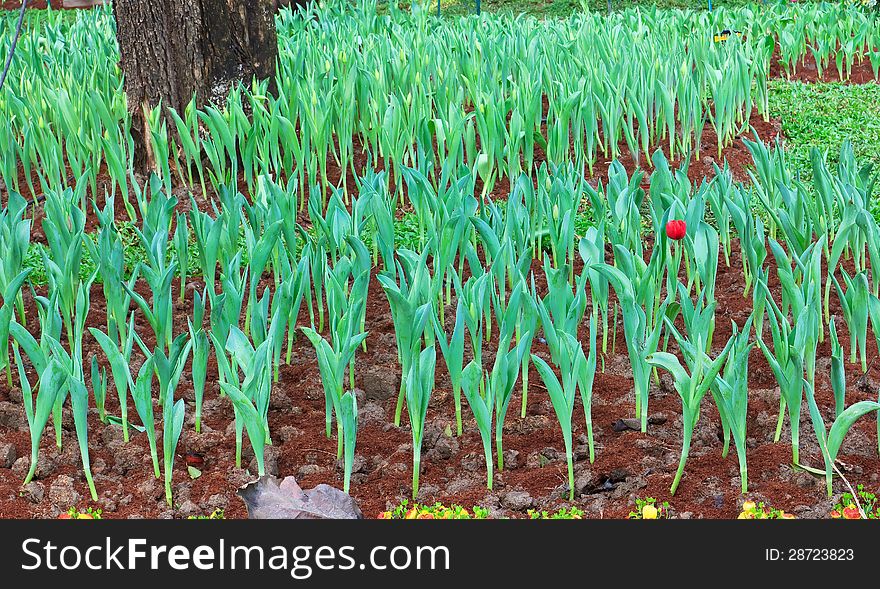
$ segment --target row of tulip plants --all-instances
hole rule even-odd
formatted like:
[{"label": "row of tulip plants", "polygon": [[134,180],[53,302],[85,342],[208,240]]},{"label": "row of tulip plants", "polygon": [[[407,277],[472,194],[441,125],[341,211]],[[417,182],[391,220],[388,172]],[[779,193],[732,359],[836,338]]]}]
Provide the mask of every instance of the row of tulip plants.
[{"label": "row of tulip plants", "polygon": [[[570,497],[574,496],[572,435],[576,425],[586,430],[591,462],[597,455],[591,416],[594,378],[615,351],[620,322],[632,371],[633,412],[645,432],[653,380],[668,371],[682,404],[682,449],[671,492],[681,483],[695,426],[711,400],[720,414],[726,456],[732,443],[739,461],[743,492],[747,491],[747,427],[749,352],[757,345],[779,384],[778,442],[786,420],[790,421],[792,461],[825,477],[829,494],[843,438],[858,419],[880,408],[873,399],[846,404],[846,361],[867,371],[868,333],[880,334],[877,265],[880,261],[880,232],[869,206],[875,178],[869,166],[859,167],[847,143],[834,170],[816,150],[810,184],[791,175],[781,146],[748,141],[755,165],[750,184],[735,183],[726,167],[696,186],[687,177],[687,163],[675,171],[658,150],[647,191],[641,170],[630,174],[616,161],[604,181],[592,186],[574,166],[541,167],[535,179],[522,172],[504,203],[482,197],[477,188],[477,173],[465,165],[443,168],[439,191],[417,167],[401,171],[419,223],[414,245],[402,247],[385,172],[370,171],[358,179],[357,195],[333,188],[326,203],[319,185],[303,191],[294,178],[283,184],[261,176],[252,199],[223,188],[211,211],[177,212],[178,198],[165,191],[160,174],[132,190],[141,258],[129,259],[112,195],[89,203],[100,224],[88,233],[81,204],[90,182],[46,194],[42,224],[46,246],[31,244],[33,208],[14,191],[0,214],[0,368],[21,390],[32,442],[29,482],[36,470],[41,440],[51,419],[58,447],[63,445],[62,410],[70,406],[85,477],[95,498],[89,455],[89,412],[94,407],[102,421],[148,440],[155,477],[164,479],[167,501],[172,501],[173,462],[188,410],[179,387],[184,371],[192,377],[195,432],[199,432],[210,357],[216,360],[220,390],[235,415],[235,462],[240,465],[245,436],[263,474],[265,447],[270,444],[270,396],[301,332],[314,347],[325,396],[326,436],[335,437],[347,492],[357,445],[358,409],[354,388],[358,353],[371,344],[365,303],[375,282],[389,301],[402,380],[393,423],[409,422],[413,444],[413,495],[417,494],[427,410],[438,383],[434,368],[441,357],[449,374],[458,436],[471,422],[482,439],[489,489],[495,468],[503,469],[504,426],[515,391],[521,391],[521,415],[526,415],[530,368],[536,370],[559,422],[566,454]],[[718,266],[728,264],[735,238],[740,245],[744,292],[754,310],[724,341],[714,341]],[[831,418],[816,402],[818,343],[831,341],[830,381],[836,401]],[[799,452],[801,406],[806,403],[824,466],[803,464]],[[90,299],[102,288],[107,322],[90,322]],[[184,327],[175,318],[175,281],[192,312]],[[305,191],[309,222],[298,223],[296,210]],[[45,286],[31,281],[36,249]],[[119,415],[107,411],[108,395],[116,395]],[[841,316],[829,315],[831,297],[839,301]],[[838,333],[843,327],[850,336],[849,355]],[[777,288],[771,287],[771,259],[775,263]],[[204,287],[183,288],[196,276]],[[85,355],[95,342],[103,353]],[[81,264],[87,252],[95,268]],[[584,415],[574,415],[578,398]]]},{"label": "row of tulip plants", "polygon": [[[149,112],[150,139],[166,192],[179,183],[216,194],[241,175],[253,194],[260,177],[297,178],[301,186],[319,185],[326,201],[331,186],[348,183],[349,171],[360,177],[363,157],[388,171],[385,181],[398,201],[404,198],[403,173],[408,166],[423,171],[437,190],[444,162],[479,170],[487,192],[502,178],[514,183],[522,171],[532,174],[539,160],[559,166],[572,161],[588,168],[628,152],[636,163],[652,166],[649,150],[666,145],[668,157],[699,151],[707,124],[718,138],[718,154],[747,128],[754,109],[768,119],[768,74],[776,59],[791,74],[810,56],[823,69],[835,67],[841,80],[847,79],[854,65],[869,61],[876,77],[880,66],[880,24],[875,13],[832,4],[758,5],[706,12],[636,8],[608,14],[580,13],[565,19],[495,16],[438,19],[428,11],[398,10],[393,2],[379,15],[374,0],[363,0],[356,5],[330,2],[280,14],[277,23],[280,43],[276,95],[262,81],[234,89],[225,101],[199,108],[193,103],[178,113]],[[105,172],[128,204],[133,144],[130,133],[132,122],[123,87],[110,8],[69,15],[50,13],[29,26],[20,42],[11,74],[0,96],[0,175],[7,186],[32,195],[63,189],[81,176],[89,184],[87,194],[97,197],[99,178]],[[714,39],[722,28],[739,31],[722,43]],[[0,27],[0,45],[9,38],[14,27]],[[126,203],[132,223],[138,212]],[[304,192],[299,207],[308,205]]]}]

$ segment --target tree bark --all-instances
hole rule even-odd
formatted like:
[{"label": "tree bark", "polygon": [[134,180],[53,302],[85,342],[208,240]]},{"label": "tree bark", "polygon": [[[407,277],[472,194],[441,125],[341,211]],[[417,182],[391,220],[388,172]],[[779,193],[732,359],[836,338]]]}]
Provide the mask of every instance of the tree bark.
[{"label": "tree bark", "polygon": [[115,0],[113,6],[129,110],[132,117],[132,132],[135,142],[135,168],[142,173],[154,165],[148,149],[149,141],[144,112],[161,104],[181,112],[194,97],[198,105],[221,103],[240,81],[248,85],[253,78],[274,80],[278,49],[274,18],[277,0]]}]

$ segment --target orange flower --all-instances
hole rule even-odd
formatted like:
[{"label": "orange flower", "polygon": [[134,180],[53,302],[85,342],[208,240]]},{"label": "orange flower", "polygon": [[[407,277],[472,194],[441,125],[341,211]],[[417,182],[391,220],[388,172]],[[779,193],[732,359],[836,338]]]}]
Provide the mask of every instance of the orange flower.
[{"label": "orange flower", "polygon": [[377,519],[392,519],[391,513],[390,511],[386,511],[379,514]]},{"label": "orange flower", "polygon": [[421,513],[415,518],[418,519],[435,519],[434,515],[430,513]]},{"label": "orange flower", "polygon": [[406,513],[405,518],[406,519],[416,519],[418,514],[417,508],[413,507]]},{"label": "orange flower", "polygon": [[844,509],[842,514],[844,519],[860,519],[861,515],[858,509],[854,505],[850,505]]}]

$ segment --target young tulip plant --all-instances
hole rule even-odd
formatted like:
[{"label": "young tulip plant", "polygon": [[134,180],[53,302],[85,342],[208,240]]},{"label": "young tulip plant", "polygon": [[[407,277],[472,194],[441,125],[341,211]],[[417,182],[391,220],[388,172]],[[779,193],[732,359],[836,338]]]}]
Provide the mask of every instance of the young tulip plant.
[{"label": "young tulip plant", "polygon": [[[81,456],[84,473],[93,501],[98,501],[90,464],[88,438],[88,417],[89,397],[85,382],[82,353],[86,319],[90,304],[88,288],[96,277],[94,273],[83,282],[84,287],[76,292],[72,317],[72,331],[67,335],[72,348],[68,352],[59,340],[62,322],[57,291],[48,300],[42,299],[41,321],[42,331],[39,344],[25,328],[16,323],[11,324],[11,332],[16,342],[25,352],[40,377],[38,394],[35,407],[30,394],[30,386],[20,364],[20,356],[15,349],[17,365],[22,382],[25,410],[31,430],[32,450],[31,469],[26,479],[27,483],[35,472],[39,441],[45,426],[43,414],[47,407],[48,399],[54,396],[52,408],[57,445],[61,445],[61,414],[66,398],[70,398],[76,436]],[[43,387],[56,387],[56,393],[43,391]]]},{"label": "young tulip plant", "polygon": [[401,387],[395,412],[395,425],[399,425],[406,393],[405,383],[410,372],[410,368],[420,348],[420,342],[424,335],[427,324],[433,314],[433,298],[431,294],[432,282],[427,263],[430,248],[426,247],[419,257],[409,250],[398,251],[398,257],[404,263],[398,262],[396,274],[380,273],[377,278],[388,298],[394,324],[398,351],[398,359],[402,369]]},{"label": "young tulip plant", "polygon": [[187,318],[188,330],[192,344],[192,378],[195,406],[195,433],[201,433],[201,422],[203,402],[211,342],[203,324],[204,322],[206,289],[202,294],[194,292],[194,309],[192,318]]},{"label": "young tulip plant", "polygon": [[[257,463],[258,475],[262,477],[265,473],[264,454],[266,445],[271,443],[268,424],[268,412],[272,381],[272,364],[274,341],[281,337],[280,331],[286,318],[279,308],[273,317],[269,336],[255,348],[241,330],[233,326],[224,346],[211,334],[221,375],[220,388],[232,401],[235,415],[236,443],[236,464],[240,466],[242,445],[242,432],[246,429]],[[240,367],[243,372],[244,380],[240,381],[237,371]],[[227,353],[232,360],[227,358]]]},{"label": "young tulip plant", "polygon": [[867,358],[867,333],[869,314],[869,300],[870,290],[866,271],[861,271],[852,278],[843,268],[838,269],[846,284],[846,291],[844,291],[836,277],[832,277],[837,290],[842,312],[850,334],[850,363],[857,363],[860,359],[862,373],[866,373],[868,369]]},{"label": "young tulip plant", "polygon": [[[158,344],[151,352],[138,335],[135,339],[145,356],[150,360],[159,384],[158,403],[162,410],[162,420],[163,470],[166,502],[171,506],[172,498],[173,464],[185,417],[185,405],[183,399],[174,399],[175,393],[192,347],[192,342],[189,338],[189,334],[184,333],[175,338],[168,349],[168,355]],[[140,403],[146,403],[148,399],[142,399]]]},{"label": "young tulip plant", "polygon": [[729,442],[732,436],[739,464],[742,494],[746,494],[748,490],[747,461],[746,451],[748,396],[748,356],[755,343],[749,341],[753,315],[747,319],[741,331],[737,330],[736,324],[732,322],[732,345],[729,349],[723,373],[716,378],[717,387],[712,390],[716,405],[726,425],[724,435],[724,446],[721,457],[727,457],[730,446]]},{"label": "young tulip plant", "polygon": [[131,356],[135,335],[133,322],[135,317],[132,315],[126,334],[126,339],[121,350],[115,341],[110,336],[95,328],[89,328],[89,331],[101,347],[110,365],[111,373],[119,402],[120,408],[119,424],[122,426],[124,443],[129,441],[128,406],[129,379],[129,370],[128,366]]},{"label": "young tulip plant", "polygon": [[461,396],[462,384],[462,373],[464,366],[465,314],[462,301],[458,301],[453,331],[447,340],[446,333],[435,314],[431,314],[431,318],[436,340],[439,344],[449,377],[454,399],[456,422],[456,432],[458,436],[462,436]]},{"label": "young tulip plant", "polygon": [[[511,345],[523,306],[534,303],[530,301],[526,302],[528,295],[524,281],[520,280],[514,289],[505,306],[497,292],[493,290],[492,295],[494,311],[499,325],[499,353],[497,353],[493,373],[490,377],[490,384],[493,388],[492,394],[495,404],[495,442],[498,467],[499,471],[503,470],[503,449],[502,444],[503,428],[516,380],[516,371],[511,377],[510,366],[506,364],[509,360],[507,351]],[[530,350],[532,339],[532,331],[521,334],[518,342],[515,347],[518,363],[514,370],[518,370],[523,358]],[[493,382],[495,368],[505,375],[499,379]],[[499,364],[499,356],[503,357]]]},{"label": "young tulip plant", "polygon": [[671,304],[675,296],[674,292],[668,293],[666,299],[658,305],[664,263],[660,248],[655,247],[649,263],[645,264],[642,259],[621,246],[615,245],[615,259],[617,266],[600,264],[593,267],[607,278],[617,295],[622,310],[628,353],[633,369],[636,416],[641,419],[641,428],[643,432],[647,429],[649,386],[652,368],[646,359],[657,350],[663,329],[665,315],[672,310]]},{"label": "young tulip plant", "polygon": [[793,327],[788,318],[777,305],[766,286],[766,282],[760,282],[755,288],[763,290],[770,305],[768,315],[773,347],[772,351],[761,338],[756,339],[780,387],[780,409],[774,441],[779,441],[786,408],[790,422],[793,462],[799,463],[799,435],[800,415],[804,392],[804,351],[803,347],[808,340],[812,342],[817,331],[817,321],[815,317],[810,322],[809,317],[816,309],[806,306]]},{"label": "young tulip plant", "polygon": [[[655,352],[646,358],[647,362],[670,373],[673,378],[674,384],[682,402],[683,418],[682,452],[678,468],[670,490],[670,494],[675,494],[684,471],[690,448],[693,432],[700,415],[701,401],[714,385],[734,340],[729,340],[722,352],[713,360],[706,353],[702,335],[693,334],[688,338],[693,347],[694,353],[689,364],[690,375],[681,365],[677,357],[666,352]],[[689,355],[685,352],[686,364]]]},{"label": "young tulip plant", "polygon": [[406,402],[411,428],[413,443],[413,461],[412,496],[414,500],[418,493],[421,464],[421,453],[427,410],[434,387],[435,381],[436,349],[432,344],[419,352],[410,365],[406,380]]},{"label": "young tulip plant", "polygon": [[21,290],[30,271],[23,268],[30,244],[32,220],[24,218],[28,204],[22,196],[13,191],[8,193],[7,204],[0,212],[0,293],[4,299],[0,307],[0,370],[5,370],[7,374],[7,383],[12,384],[12,372],[9,357],[9,325],[16,311],[20,322],[25,323],[25,313]]},{"label": "young tulip plant", "polygon": [[34,398],[33,391],[22,362],[18,344],[13,344],[13,351],[18,373],[31,440],[30,468],[22,484],[28,484],[33,478],[36,472],[38,462],[39,444],[58,397],[66,395],[66,388],[67,376],[56,358],[47,358],[36,344],[31,348],[33,353],[29,358],[38,376],[36,398]]},{"label": "young tulip plant", "polygon": [[816,403],[813,385],[805,379],[804,384],[811,419],[825,465],[824,471],[799,465],[811,472],[824,475],[826,480],[826,488],[829,498],[833,493],[832,484],[834,472],[836,469],[835,462],[846,435],[858,419],[872,412],[880,412],[880,402],[863,400],[855,403],[848,407],[835,418],[829,430]]},{"label": "young tulip plant", "polygon": [[[474,345],[473,358],[464,369],[462,373],[462,389],[475,418],[483,445],[487,469],[487,486],[491,491],[493,483],[492,441],[493,433],[493,416],[496,446],[499,456],[499,468],[503,468],[502,443],[503,422],[513,389],[514,389],[523,357],[531,345],[532,334],[528,333],[521,334],[520,340],[514,348],[510,347],[513,335],[517,312],[509,302],[507,312],[503,316],[499,339],[499,345],[491,371],[485,372],[482,365],[482,339],[478,336]],[[525,286],[519,285],[514,292],[517,299],[523,295]],[[465,302],[460,304],[458,311],[468,313]]]},{"label": "young tulip plant", "polygon": [[369,281],[369,267],[350,277],[352,263],[343,255],[333,269],[327,269],[324,275],[327,283],[328,308],[330,312],[330,342],[309,326],[300,328],[315,348],[325,396],[326,410],[326,435],[331,438],[331,425],[333,414],[337,419],[337,458],[344,460],[344,488],[347,493],[353,462],[357,423],[356,399],[353,392],[344,390],[345,370],[351,371],[350,379],[353,383],[354,359],[357,348],[366,340],[367,333],[362,331],[362,314],[366,304]]},{"label": "young tulip plant", "polygon": [[592,431],[592,422],[589,408],[591,401],[592,387],[596,366],[596,315],[590,317],[590,335],[591,345],[589,359],[585,356],[581,343],[571,334],[559,330],[552,335],[553,327],[545,328],[548,341],[552,338],[557,340],[555,347],[557,351],[553,358],[560,370],[562,382],[557,378],[553,369],[539,356],[532,354],[532,359],[548,391],[553,408],[562,429],[568,468],[569,500],[574,500],[574,481],[572,439],[572,421],[576,390],[580,390],[587,418],[588,437],[591,463],[594,458]]}]

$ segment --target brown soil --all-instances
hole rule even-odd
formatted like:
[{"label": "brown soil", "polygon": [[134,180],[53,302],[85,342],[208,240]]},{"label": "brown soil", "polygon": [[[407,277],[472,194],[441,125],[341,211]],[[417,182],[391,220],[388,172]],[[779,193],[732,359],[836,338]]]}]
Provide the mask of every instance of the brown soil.
[{"label": "brown soil", "polygon": [[[823,67],[822,76],[820,77],[816,61],[812,53],[808,51],[803,60],[796,63],[793,72],[787,72],[785,64],[780,61],[781,57],[778,47],[771,61],[770,78],[784,78],[789,80],[808,83],[825,82],[836,82],[860,85],[870,83],[877,83],[869,57],[863,57],[860,62],[857,58],[852,66],[849,78],[844,80],[840,79],[835,62],[833,58]],[[846,69],[844,65],[844,74],[846,74]]]},{"label": "brown soil", "polygon": [[[670,501],[676,513],[685,517],[728,518],[737,516],[740,480],[734,452],[722,460],[719,422],[716,408],[707,399],[679,493],[668,496],[680,449],[680,402],[667,377],[652,385],[650,413],[656,418],[646,433],[613,431],[616,420],[633,416],[631,380],[621,324],[616,335],[617,353],[605,357],[605,371],[596,374],[593,413],[597,451],[594,465],[585,460],[582,407],[575,406],[576,471],[583,493],[573,502],[591,517],[625,517],[637,497],[651,496]],[[496,515],[524,515],[507,507],[506,494],[514,489],[527,491],[538,508],[566,505],[566,473],[561,433],[537,372],[531,368],[527,418],[519,418],[520,390],[514,394],[506,422],[504,443],[510,468],[496,475],[493,493],[486,489],[481,443],[468,406],[464,406],[465,432],[461,439],[448,438],[444,430],[454,427],[453,401],[444,364],[438,361],[436,387],[427,418],[420,500],[486,506]],[[21,491],[22,473],[0,468],[0,517],[54,517],[72,505],[101,507],[108,518],[181,516],[165,506],[161,481],[154,480],[144,435],[133,432],[131,442],[123,446],[119,428],[101,425],[93,408],[90,420],[90,451],[100,502],[89,502],[69,414],[64,418],[64,450],[56,451],[51,423],[43,438],[41,455],[50,472],[38,482],[46,497],[34,504]],[[375,280],[371,285],[367,310],[368,350],[357,355],[356,387],[370,391],[371,399],[361,398],[361,422],[357,440],[358,470],[353,477],[352,493],[368,518],[411,494],[411,436],[405,416],[399,428],[392,425],[398,380],[382,380],[399,372],[391,318],[385,297]],[[324,437],[324,401],[314,351],[302,336],[295,343],[292,363],[281,367],[280,382],[274,386],[270,420],[279,475],[295,475],[305,488],[322,482],[341,486],[341,471],[335,464],[336,441]],[[231,405],[217,394],[215,362],[211,360],[201,436],[193,434],[191,381],[185,375],[177,394],[186,400],[188,419],[176,458],[174,486],[176,509],[190,500],[202,514],[223,506],[228,517],[246,517],[244,506],[234,491],[254,476],[234,467]],[[827,516],[830,505],[820,480],[792,468],[787,425],[779,443],[772,442],[778,408],[778,388],[759,350],[753,352],[750,365],[749,448],[750,496],[805,517]],[[880,471],[874,419],[864,419],[853,428],[840,455],[849,482],[876,488]],[[734,251],[730,268],[720,265],[717,290],[719,299],[716,348],[729,337],[731,319],[743,324],[751,304],[742,297],[741,257]],[[0,404],[8,424],[17,419],[17,427],[3,427],[0,442],[14,444],[18,456],[29,456],[29,439],[19,391],[0,384]],[[827,366],[828,342],[821,347],[816,394],[827,420],[832,403]],[[801,460],[816,466],[821,465],[806,409],[802,420]],[[847,364],[848,403],[875,396],[858,388],[859,367]],[[101,287],[94,287],[89,325],[102,327],[105,320]],[[203,476],[191,482],[183,459],[188,452],[204,457]],[[36,330],[34,301],[26,295],[30,329]],[[876,350],[871,350],[869,377],[877,379]],[[83,354],[103,356],[90,338]],[[70,476],[79,498],[64,492]],[[546,347],[537,341],[532,351],[546,357]],[[490,362],[495,343],[486,344],[485,362]],[[180,321],[189,310],[189,303],[177,309]],[[150,329],[140,319],[137,331],[146,335]],[[108,411],[118,413],[114,401],[108,398]],[[245,466],[251,459],[245,440]],[[447,322],[455,308],[447,306]],[[844,490],[839,477],[834,488]],[[134,368],[142,361],[135,353]],[[843,329],[840,341],[849,341]]]}]

